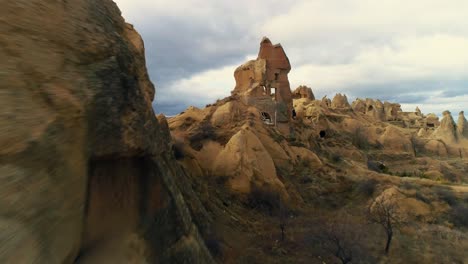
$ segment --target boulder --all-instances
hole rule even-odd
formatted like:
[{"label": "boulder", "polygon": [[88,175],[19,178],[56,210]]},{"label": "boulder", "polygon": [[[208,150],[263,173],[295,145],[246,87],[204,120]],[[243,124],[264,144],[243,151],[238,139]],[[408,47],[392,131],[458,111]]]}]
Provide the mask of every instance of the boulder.
[{"label": "boulder", "polygon": [[218,177],[225,177],[231,190],[237,193],[244,194],[249,194],[255,188],[260,188],[277,193],[285,197],[288,195],[282,182],[278,179],[275,166],[271,157],[257,136],[248,127],[244,127],[232,137],[216,158],[213,164],[213,174]]},{"label": "boulder", "polygon": [[231,102],[227,102],[216,109],[211,118],[211,124],[216,127],[219,127],[229,123],[232,121],[234,115],[233,110],[233,103]]},{"label": "boulder", "polygon": [[396,153],[407,152],[414,153],[414,151],[412,143],[410,139],[397,128],[393,126],[388,126],[385,131],[379,139],[379,141],[383,146],[385,151],[398,152]]}]

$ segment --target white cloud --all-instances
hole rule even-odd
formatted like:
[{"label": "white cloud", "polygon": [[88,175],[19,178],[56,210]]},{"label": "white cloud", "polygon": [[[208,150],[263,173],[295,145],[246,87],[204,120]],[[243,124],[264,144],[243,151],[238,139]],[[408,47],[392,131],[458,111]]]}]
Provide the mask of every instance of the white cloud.
[{"label": "white cloud", "polygon": [[[377,96],[386,99],[402,100],[406,108],[420,105],[423,111],[440,112],[447,109],[462,110],[468,91],[468,21],[468,1],[464,0],[382,0],[378,1],[358,0],[291,0],[287,1],[247,0],[232,1],[200,0],[165,1],[161,0],[117,0],[125,17],[144,32],[143,37],[155,43],[177,43],[182,41],[183,45],[170,45],[160,56],[166,60],[150,60],[156,74],[166,66],[162,64],[175,57],[182,70],[175,80],[157,87],[157,102],[169,102],[176,99],[182,104],[205,104],[228,95],[234,86],[233,71],[238,64],[231,58],[257,52],[259,39],[266,34],[274,42],[281,42],[292,63],[290,78],[292,88],[304,83],[312,87],[317,95],[332,95],[337,92],[345,92],[351,97]],[[186,46],[193,51],[181,53],[180,49]],[[157,82],[166,76],[160,74],[154,77]],[[165,32],[172,32],[159,39],[156,37]],[[156,31],[151,31],[158,25],[164,25]],[[214,61],[211,66],[204,58]],[[176,21],[184,26],[174,27]],[[193,58],[185,62],[186,57]]]},{"label": "white cloud", "polygon": [[388,45],[377,47],[371,47],[359,53],[349,62],[345,64],[305,64],[291,72],[290,77],[292,83],[298,85],[304,81],[322,91],[329,91],[352,88],[358,86],[364,86],[405,81],[426,80],[435,82],[440,79],[457,80],[468,78],[468,38],[456,36],[438,34],[433,36],[405,38],[396,40],[392,46]]}]

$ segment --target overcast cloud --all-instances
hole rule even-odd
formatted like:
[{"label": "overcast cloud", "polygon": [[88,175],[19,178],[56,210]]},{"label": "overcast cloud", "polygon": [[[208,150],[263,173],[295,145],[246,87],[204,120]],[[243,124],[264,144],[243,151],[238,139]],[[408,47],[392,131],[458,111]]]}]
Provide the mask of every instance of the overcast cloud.
[{"label": "overcast cloud", "polygon": [[411,111],[418,105],[425,113],[434,112],[438,114],[447,109],[455,113],[467,109],[468,89],[468,0],[415,0],[411,1],[389,0],[370,1],[360,0],[288,0],[284,1],[250,0],[227,1],[211,0],[185,0],[173,1],[151,0],[116,0],[126,20],[134,25],[145,40],[148,69],[152,80],[156,85],[156,99],[154,105],[157,112],[173,115],[192,105],[200,107],[229,95],[235,84],[233,74],[236,67],[249,59],[256,58],[261,37],[268,36],[274,42],[281,42],[293,66],[290,76],[291,88],[304,84],[310,86],[318,98],[327,95],[331,98],[337,92],[346,93],[351,100],[357,97],[368,97],[402,103],[404,110]]}]

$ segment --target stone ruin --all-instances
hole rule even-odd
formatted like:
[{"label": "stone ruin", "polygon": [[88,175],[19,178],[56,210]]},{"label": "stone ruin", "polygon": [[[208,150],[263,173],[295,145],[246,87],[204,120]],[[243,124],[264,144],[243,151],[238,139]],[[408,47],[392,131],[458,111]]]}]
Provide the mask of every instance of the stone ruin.
[{"label": "stone ruin", "polygon": [[251,60],[237,68],[234,73],[236,85],[233,91],[231,92],[233,96],[239,96],[244,103],[254,106],[259,109],[265,122],[266,123],[277,126],[279,130],[285,133],[289,133],[289,122],[292,117],[293,104],[292,95],[288,78],[291,67],[289,60],[283,48],[280,44],[273,45],[271,41],[265,36],[261,42],[258,56],[256,60]]}]

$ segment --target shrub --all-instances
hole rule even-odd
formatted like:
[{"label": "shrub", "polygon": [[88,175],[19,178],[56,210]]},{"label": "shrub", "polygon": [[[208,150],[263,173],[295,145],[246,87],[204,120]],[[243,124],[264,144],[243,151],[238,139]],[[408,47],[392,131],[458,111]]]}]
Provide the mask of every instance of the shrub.
[{"label": "shrub", "polygon": [[436,192],[440,199],[441,199],[451,206],[456,205],[457,203],[457,199],[453,192],[448,188],[444,187],[437,187],[436,190]]},{"label": "shrub", "polygon": [[335,164],[340,163],[343,159],[340,155],[333,153],[332,153],[330,158],[331,162]]},{"label": "shrub", "polygon": [[248,195],[247,204],[250,208],[257,209],[266,213],[273,215],[274,211],[278,209],[280,202],[280,198],[279,194],[268,189],[263,187],[260,187],[256,185],[252,185],[250,194]]},{"label": "shrub", "polygon": [[452,222],[457,226],[462,227],[468,227],[468,205],[464,204],[460,204],[453,207],[451,213]]},{"label": "shrub", "polygon": [[408,190],[417,189],[417,185],[416,185],[413,183],[409,181],[402,181],[401,186],[401,188]]},{"label": "shrub", "polygon": [[356,190],[359,192],[357,193],[363,194],[367,197],[369,197],[373,195],[376,189],[377,184],[378,186],[378,181],[374,179],[368,179],[368,180],[358,183]]},{"label": "shrub", "polygon": [[376,161],[368,160],[367,165],[369,170],[371,170],[380,173],[386,173],[388,172],[388,168],[381,162]]},{"label": "shrub", "polygon": [[428,204],[432,203],[431,202],[431,199],[430,199],[423,194],[419,191],[417,191],[415,195],[415,197],[416,199]]},{"label": "shrub", "polygon": [[202,145],[202,141],[207,139],[211,139],[215,140],[217,137],[215,130],[208,122],[203,122],[189,138],[190,144],[192,148],[198,151],[202,148],[203,144]]},{"label": "shrub", "polygon": [[205,239],[205,244],[208,249],[213,256],[218,257],[222,256],[222,242],[218,239],[211,237],[207,239]]}]

